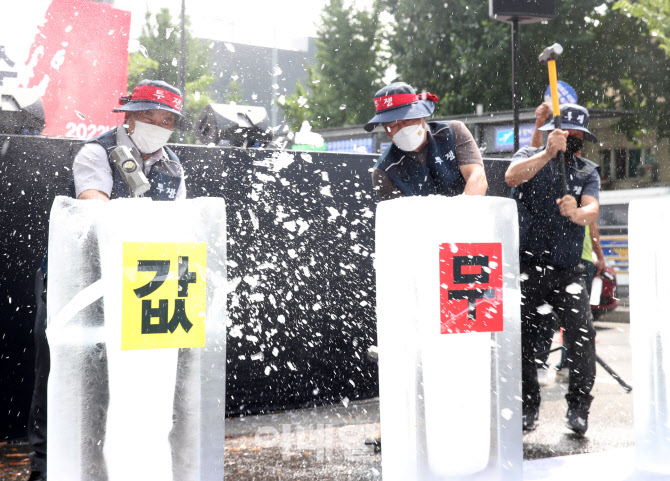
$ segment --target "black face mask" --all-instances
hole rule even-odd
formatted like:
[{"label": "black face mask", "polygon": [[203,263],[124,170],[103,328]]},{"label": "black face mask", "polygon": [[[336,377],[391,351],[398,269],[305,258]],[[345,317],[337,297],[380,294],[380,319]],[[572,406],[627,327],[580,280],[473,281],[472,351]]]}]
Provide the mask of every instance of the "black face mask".
[{"label": "black face mask", "polygon": [[567,139],[566,155],[572,155],[579,151],[583,148],[584,140],[571,136],[570,135]]}]

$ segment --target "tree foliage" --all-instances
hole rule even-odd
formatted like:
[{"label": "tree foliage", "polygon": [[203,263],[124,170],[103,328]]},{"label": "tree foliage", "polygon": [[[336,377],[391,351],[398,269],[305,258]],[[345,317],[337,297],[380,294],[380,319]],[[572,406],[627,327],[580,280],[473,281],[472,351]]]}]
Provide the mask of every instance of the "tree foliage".
[{"label": "tree foliage", "polygon": [[[156,16],[147,11],[145,18],[145,24],[139,37],[140,51],[131,53],[129,59],[128,90],[131,91],[142,79],[162,80],[177,87],[179,83],[179,62],[181,49],[180,40],[180,27],[178,19],[174,22],[167,8],[162,8]],[[207,90],[213,79],[209,73],[209,51],[204,41],[193,38],[187,28],[186,33],[187,60],[186,77],[186,92],[182,92],[184,96],[184,110],[187,117],[194,122],[207,104],[212,102]],[[194,141],[194,136],[190,134],[181,140]],[[187,17],[186,26],[190,26]]]},{"label": "tree foliage", "polygon": [[237,104],[243,100],[242,84],[238,80],[239,76],[238,72],[234,71],[231,76],[231,79],[228,85],[224,94],[224,103],[233,103]]},{"label": "tree foliage", "polygon": [[377,2],[371,11],[349,9],[343,0],[330,0],[323,11],[321,25],[316,43],[317,48],[315,65],[307,68],[307,86],[298,84],[294,94],[278,101],[290,126],[297,131],[305,120],[314,128],[321,128],[357,124],[367,121],[371,113],[371,95],[380,87],[384,69],[384,61],[381,55],[381,40],[378,35],[380,27],[379,14]]},{"label": "tree foliage", "polygon": [[[408,82],[418,90],[427,90],[441,97],[436,114],[441,116],[474,113],[478,103],[487,111],[512,110],[512,71],[511,26],[488,17],[488,2],[458,0],[377,0],[371,15],[345,8],[343,0],[331,0],[324,10],[315,65],[308,70],[308,85],[298,85],[295,93],[286,99],[282,108],[295,129],[306,119],[316,128],[364,123],[371,114],[371,97],[380,85],[386,54],[389,63],[396,67],[397,79]],[[557,64],[559,78],[574,86],[581,104],[590,107],[632,111],[635,116],[624,118],[618,126],[633,140],[640,131],[655,130],[660,137],[670,136],[670,60],[667,55],[668,19],[668,0],[620,0],[617,8],[601,0],[573,0],[556,3],[556,17],[552,21],[520,26],[519,92],[521,108],[534,108],[542,101],[548,82],[547,68],[538,62],[538,57],[544,48],[558,41],[565,49]],[[382,33],[378,20],[382,9],[394,20]]]},{"label": "tree foliage", "polygon": [[632,1],[626,0],[619,0],[614,5],[614,9],[619,9],[632,15],[644,22],[652,35],[657,37],[660,43],[660,47],[665,51],[666,55],[670,56],[670,1],[666,0],[636,0]]},{"label": "tree foliage", "polygon": [[[561,43],[566,50],[557,62],[559,79],[566,81],[577,90],[580,103],[588,107],[623,109],[635,111],[635,119],[621,124],[632,138],[640,128],[657,128],[660,136],[667,136],[670,114],[665,98],[670,87],[670,64],[642,21],[611,9],[611,4],[600,0],[575,0],[568,2],[556,2],[556,18],[548,22],[520,26],[520,107],[533,108],[541,102],[548,82],[547,69],[536,60],[544,48],[556,42]],[[474,113],[476,104],[482,104],[487,111],[508,110],[512,109],[511,26],[488,18],[488,3],[462,0],[382,0],[395,21],[387,39],[399,78],[412,84],[415,88],[428,90],[440,96],[438,115]]]}]

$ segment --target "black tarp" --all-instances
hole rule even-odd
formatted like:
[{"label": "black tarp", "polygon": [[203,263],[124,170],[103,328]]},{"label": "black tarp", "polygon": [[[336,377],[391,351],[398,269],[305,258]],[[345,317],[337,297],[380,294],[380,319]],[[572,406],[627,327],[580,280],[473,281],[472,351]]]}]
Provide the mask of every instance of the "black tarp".
[{"label": "black tarp", "polygon": [[[372,397],[378,393],[376,364],[366,358],[367,349],[375,343],[374,213],[377,201],[371,189],[370,174],[376,155],[317,152],[297,152],[177,145],[172,147],[180,157],[187,173],[188,197],[216,196],[225,198],[228,218],[228,280],[234,288],[228,298],[229,319],[227,346],[227,410],[230,415],[282,409]],[[46,249],[49,211],[55,195],[67,195],[72,159],[80,144],[71,140],[23,136],[1,136],[0,143],[0,217],[2,228],[2,269],[0,283],[0,439],[24,437],[33,380],[32,330],[34,317],[33,278]],[[504,179],[506,161],[486,160],[490,195],[507,195]]]}]

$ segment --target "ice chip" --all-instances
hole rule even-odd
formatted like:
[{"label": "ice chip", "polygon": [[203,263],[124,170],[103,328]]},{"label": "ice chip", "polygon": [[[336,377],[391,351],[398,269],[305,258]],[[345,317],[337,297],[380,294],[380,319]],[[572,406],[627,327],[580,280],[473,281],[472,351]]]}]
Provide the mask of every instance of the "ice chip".
[{"label": "ice chip", "polygon": [[249,301],[252,302],[262,303],[265,299],[265,295],[262,293],[255,293],[249,296]]},{"label": "ice chip", "polygon": [[297,223],[299,227],[298,234],[299,235],[303,234],[310,226],[311,225],[307,222],[301,219],[299,219],[295,222]]},{"label": "ice chip", "polygon": [[326,207],[326,209],[329,213],[330,215],[328,219],[327,218],[328,222],[333,222],[340,214],[335,208],[328,206],[330,207]]},{"label": "ice chip", "polygon": [[511,420],[513,416],[513,412],[512,410],[508,408],[505,408],[501,410],[501,416],[506,420]]},{"label": "ice chip", "polygon": [[576,283],[571,283],[573,284],[568,285],[565,290],[570,294],[577,295],[581,292],[583,288],[580,284]]}]

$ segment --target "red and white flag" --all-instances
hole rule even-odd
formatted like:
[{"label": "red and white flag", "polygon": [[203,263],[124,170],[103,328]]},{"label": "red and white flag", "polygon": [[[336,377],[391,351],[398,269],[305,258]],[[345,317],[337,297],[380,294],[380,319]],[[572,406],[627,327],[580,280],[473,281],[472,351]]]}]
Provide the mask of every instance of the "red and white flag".
[{"label": "red and white flag", "polygon": [[[118,104],[118,98],[127,91],[128,48],[131,14],[106,4],[83,0],[53,0],[49,2],[36,2],[35,12],[27,13],[25,6],[9,11],[0,30],[0,47],[4,47],[4,57],[0,54],[0,81],[4,87],[22,87],[35,88],[41,95],[46,125],[43,135],[91,138],[121,123],[123,115],[111,113]],[[7,22],[21,26],[22,31],[34,31],[32,42],[27,49],[28,38],[18,33],[19,28],[10,28]]]}]

